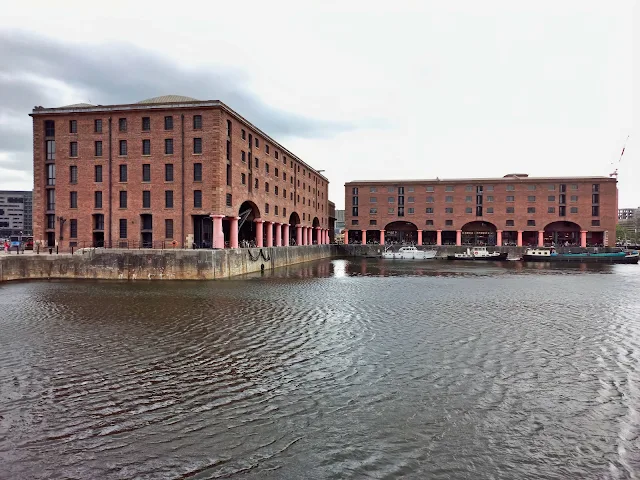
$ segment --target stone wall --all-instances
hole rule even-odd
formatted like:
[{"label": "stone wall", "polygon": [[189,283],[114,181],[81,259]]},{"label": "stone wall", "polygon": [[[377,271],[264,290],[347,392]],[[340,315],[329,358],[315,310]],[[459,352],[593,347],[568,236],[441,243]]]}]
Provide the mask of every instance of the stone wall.
[{"label": "stone wall", "polygon": [[73,255],[52,255],[46,254],[8,255],[0,257],[0,281],[35,279],[96,279],[139,280],[143,279],[166,280],[182,279],[187,280],[200,280],[221,279],[329,257],[335,252],[335,246],[327,245],[252,249],[200,250],[145,250],[91,249],[79,250]]}]

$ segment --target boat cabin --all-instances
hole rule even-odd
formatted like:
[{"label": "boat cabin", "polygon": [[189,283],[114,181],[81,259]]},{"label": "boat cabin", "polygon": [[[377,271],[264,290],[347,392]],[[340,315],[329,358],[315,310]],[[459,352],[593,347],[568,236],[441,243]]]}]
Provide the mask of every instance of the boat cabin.
[{"label": "boat cabin", "polygon": [[550,256],[555,255],[555,249],[551,247],[552,248],[547,248],[540,247],[536,248],[530,248],[526,250],[525,255],[527,255],[539,257]]}]

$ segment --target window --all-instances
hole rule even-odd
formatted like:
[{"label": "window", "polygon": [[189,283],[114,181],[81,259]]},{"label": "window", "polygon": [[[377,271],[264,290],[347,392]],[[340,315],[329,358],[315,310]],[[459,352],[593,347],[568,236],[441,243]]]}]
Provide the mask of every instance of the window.
[{"label": "window", "polygon": [[432,207],[428,207],[427,209],[426,207],[426,213],[428,214],[432,214],[434,213],[434,209]]},{"label": "window", "polygon": [[226,167],[226,185],[229,186],[231,185],[232,173],[232,168],[230,164],[227,164]]},{"label": "window", "polygon": [[[47,193],[47,210],[54,210],[55,208],[55,191],[54,189],[50,189],[46,191]],[[76,203],[77,205],[77,200]]]},{"label": "window", "polygon": [[[70,194],[70,208],[78,208],[78,204],[77,199],[78,199],[77,192],[78,191],[71,191]],[[52,191],[54,190],[49,190]]]},{"label": "window", "polygon": [[274,171],[274,175],[276,178],[279,177],[279,172],[278,168],[275,168]]},{"label": "window", "polygon": [[453,224],[453,220],[452,220],[448,219],[450,220],[445,220],[445,225],[448,226],[452,226]]},{"label": "window", "polygon": [[150,164],[143,164],[142,167],[142,181],[145,182],[149,182],[151,181],[151,177]]},{"label": "window", "polygon": [[393,214],[395,213],[395,209],[394,207],[390,207],[389,209],[388,207],[388,214]]},{"label": "window", "polygon": [[435,225],[434,224],[433,220],[426,220],[426,225],[431,226]]},{"label": "window", "polygon": [[528,185],[527,186],[527,190],[531,191],[535,191],[536,189],[536,185],[530,184]]},{"label": "window", "polygon": [[[70,166],[70,183],[73,184],[77,184],[78,180],[78,171],[77,166]],[[55,169],[54,172],[55,174]]]},{"label": "window", "polygon": [[369,203],[377,203],[377,197],[370,197],[369,201],[371,202]]},{"label": "window", "polygon": [[277,196],[279,194],[279,190],[277,185],[275,186],[274,187],[274,194]]},{"label": "window", "polygon": [[549,184],[548,186],[548,190],[551,191],[555,191],[556,189],[556,185],[554,184]]},{"label": "window", "polygon": [[171,219],[165,219],[165,238],[170,239],[172,239],[174,234],[173,231],[173,220]]},{"label": "window", "polygon": [[103,155],[103,148],[102,141],[95,141],[94,144],[95,156],[100,157]]},{"label": "window", "polygon": [[576,195],[571,195],[570,200],[572,202],[577,202],[578,200],[578,196]]},{"label": "window", "polygon": [[194,182],[201,182],[202,180],[202,163],[194,163],[194,174],[193,172],[194,178]]},{"label": "window", "polygon": [[469,185],[465,186],[465,191],[467,192],[471,192],[473,191],[473,187],[472,185]]},{"label": "window", "polygon": [[506,196],[506,201],[509,202],[514,202],[514,196]]},{"label": "window", "polygon": [[[256,156],[254,159],[254,166],[257,170],[259,167],[259,160]],[[251,154],[249,154],[249,159],[251,158]],[[267,169],[267,174],[268,172],[268,167]]]},{"label": "window", "polygon": [[119,145],[119,155],[122,156],[126,156],[127,154],[127,141],[125,140],[120,140]]},{"label": "window", "polygon": [[125,164],[121,164],[119,167],[119,181],[122,182],[127,182],[127,176],[128,178],[127,171],[127,165]]},{"label": "window", "polygon": [[408,214],[414,214],[415,211],[413,207],[409,207],[411,208],[408,208]]},{"label": "window", "polygon": [[375,193],[377,192],[377,188],[375,187],[370,187],[370,193]]},{"label": "window", "polygon": [[246,185],[246,177],[245,173],[241,173],[241,183],[242,185]]},{"label": "window", "polygon": [[426,186],[426,192],[434,192],[434,187],[432,186]]},{"label": "window", "polygon": [[127,194],[128,196],[127,191],[120,191],[119,194],[119,208],[127,208],[127,198],[128,200]]},{"label": "window", "polygon": [[269,192],[269,183],[267,182],[265,182],[265,192],[269,193],[267,192]]},{"label": "window", "polygon": [[599,184],[592,184],[592,192],[595,193],[599,193]]},{"label": "window", "polygon": [[202,154],[202,139],[200,138],[194,138],[193,149],[193,153],[196,154]]},{"label": "window", "polygon": [[353,225],[357,225],[355,226],[359,225],[359,221],[356,219],[352,219],[351,224]]},{"label": "window", "polygon": [[70,133],[75,134],[77,133],[77,120],[71,120],[69,121]]},{"label": "window", "polygon": [[452,207],[448,207],[446,208],[445,209],[445,213],[450,214],[452,214],[454,211]]},{"label": "window", "polygon": [[373,226],[377,225],[377,220],[373,219],[372,218],[369,222],[369,225]]},{"label": "window", "polygon": [[286,217],[286,207],[283,207],[282,212],[282,216],[285,217]]},{"label": "window", "polygon": [[471,196],[466,196],[465,198],[465,202],[469,203],[473,201],[473,197]]},{"label": "window", "polygon": [[246,163],[246,155],[245,151],[241,151],[241,161],[245,163]]},{"label": "window", "polygon": [[202,208],[202,191],[200,190],[194,190],[194,208]]},{"label": "window", "polygon": [[97,133],[102,133],[102,120],[100,119],[95,119],[94,122],[94,132]]},{"label": "window", "polygon": [[535,207],[528,207],[527,209],[527,213],[530,214],[535,214],[536,210]]},{"label": "window", "polygon": [[513,185],[507,185],[506,187],[506,191],[515,191],[515,186]]},{"label": "window", "polygon": [[255,141],[255,147],[259,148],[259,140],[256,136]]},{"label": "window", "polygon": [[493,192],[494,190],[494,189],[493,185],[489,185],[484,187],[485,191],[490,192],[490,191]]},{"label": "window", "polygon": [[446,192],[453,192],[454,190],[454,186],[448,185],[450,186],[446,186],[445,189]]},{"label": "window", "polygon": [[77,142],[70,142],[70,157],[77,157],[78,155],[78,146]]},{"label": "window", "polygon": [[266,154],[269,154],[270,152],[270,148],[268,144],[265,144],[265,150]]},{"label": "window", "polygon": [[119,222],[119,238],[122,239],[126,239],[127,237],[127,220],[125,219],[120,219]]},{"label": "window", "polygon": [[536,201],[536,197],[534,196],[528,196],[527,199],[528,202],[534,202]]},{"label": "window", "polygon": [[102,191],[95,191],[94,194],[94,206],[97,210],[98,209],[102,208]]},{"label": "window", "polygon": [[370,214],[377,214],[377,208],[370,208]]},{"label": "window", "polygon": [[473,208],[471,207],[466,207],[465,209],[465,213],[468,214],[474,213],[473,212]]},{"label": "window", "polygon": [[165,190],[165,208],[173,208],[173,190]]},{"label": "window", "polygon": [[413,203],[415,202],[415,198],[413,197],[408,197],[408,203]]},{"label": "window", "polygon": [[428,196],[426,199],[426,203],[434,203],[434,197],[432,196]]},{"label": "window", "polygon": [[102,166],[100,165],[95,165],[94,170],[95,178],[95,182],[99,183],[102,182]]},{"label": "window", "polygon": [[283,181],[286,181],[286,173],[283,171],[282,175]]},{"label": "window", "polygon": [[388,197],[388,203],[394,203],[395,201],[395,197]]},{"label": "window", "polygon": [[576,184],[571,184],[571,190],[578,190],[578,185]]},{"label": "window", "polygon": [[70,238],[77,238],[77,219],[70,219]]},{"label": "window", "polygon": [[265,163],[265,170],[268,175],[269,173],[269,164],[267,163]]},{"label": "window", "polygon": [[149,139],[146,139],[142,140],[142,155],[150,155],[151,153],[151,146],[150,141]]},{"label": "window", "polygon": [[554,195],[550,195],[549,197],[548,195],[548,201],[551,202],[555,202],[555,197]]},{"label": "window", "polygon": [[599,204],[599,194],[595,193],[597,194],[592,194],[592,204]]},{"label": "window", "polygon": [[246,133],[244,129],[242,129],[241,132],[241,137],[243,140],[246,139]]},{"label": "window", "polygon": [[257,178],[256,177],[255,182],[254,189],[257,190],[259,189],[259,179]]},{"label": "window", "polygon": [[548,207],[548,213],[555,213],[555,207]]},{"label": "window", "polygon": [[150,131],[151,128],[150,117],[143,117],[142,120],[142,130],[145,131]]},{"label": "window", "polygon": [[564,206],[560,206],[559,209],[559,216],[562,217],[566,216],[566,207]]},{"label": "window", "polygon": [[170,155],[174,153],[173,139],[165,139],[165,154]]},{"label": "window", "polygon": [[165,181],[168,182],[173,182],[174,180],[174,168],[173,164],[165,164]]},{"label": "window", "polygon": [[559,203],[561,204],[565,204],[566,202],[566,195],[564,194],[560,194],[559,197]]},{"label": "window", "polygon": [[267,203],[265,203],[265,213],[268,214],[269,212],[269,204]]},{"label": "window", "polygon": [[570,209],[570,213],[573,214],[577,214],[578,212],[578,207],[571,207]]},{"label": "window", "polygon": [[283,197],[286,198],[287,196],[287,194],[286,189],[283,189]]},{"label": "window", "polygon": [[600,226],[600,220],[592,220],[591,223],[592,226]]},{"label": "window", "polygon": [[445,196],[445,202],[448,203],[453,203],[453,196]]},{"label": "window", "polygon": [[173,117],[171,116],[165,116],[164,121],[164,126],[165,130],[173,130]]},{"label": "window", "polygon": [[50,140],[46,141],[46,159],[49,160],[55,160],[56,156],[56,147],[55,140]]},{"label": "window", "polygon": [[534,226],[536,225],[535,220],[527,220],[527,226]]},{"label": "window", "polygon": [[227,207],[231,207],[232,205],[232,194],[226,194],[226,205]]},{"label": "window", "polygon": [[151,208],[151,191],[147,190],[142,191],[143,195],[142,208]]},{"label": "window", "polygon": [[514,220],[506,220],[506,226],[514,226]]},{"label": "window", "polygon": [[274,214],[277,216],[279,213],[278,206],[276,206],[278,205],[274,206]]},{"label": "window", "polygon": [[599,216],[599,206],[592,206],[592,216]]},{"label": "window", "polygon": [[[55,164],[48,164],[46,165],[47,173],[47,178],[46,185],[49,186],[55,186],[56,168]],[[73,168],[75,167],[70,167]]]},{"label": "window", "polygon": [[45,120],[45,136],[50,137],[55,136],[55,122],[51,120],[47,120],[46,122]]},{"label": "window", "polygon": [[507,207],[506,209],[506,213],[508,214],[512,214],[515,213],[515,208],[513,207]]},{"label": "window", "polygon": [[487,196],[486,199],[487,202],[492,202],[494,201],[494,197],[492,196]]},{"label": "window", "polygon": [[486,209],[486,213],[489,214],[493,214],[494,212],[494,208],[492,207],[487,207]]},{"label": "window", "polygon": [[354,217],[358,216],[358,208],[357,206],[353,206],[352,209],[352,216],[354,216]]},{"label": "window", "polygon": [[566,184],[560,184],[560,185],[559,189],[561,193],[565,193],[566,191]]}]

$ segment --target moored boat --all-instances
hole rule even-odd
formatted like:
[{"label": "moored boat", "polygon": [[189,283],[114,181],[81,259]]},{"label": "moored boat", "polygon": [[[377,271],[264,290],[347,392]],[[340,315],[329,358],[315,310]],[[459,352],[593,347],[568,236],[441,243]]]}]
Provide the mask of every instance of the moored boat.
[{"label": "moored boat", "polygon": [[410,259],[421,260],[432,259],[436,257],[436,250],[421,250],[414,246],[405,246],[394,252],[392,249],[385,250],[382,254],[382,258],[387,259]]},{"label": "moored boat", "polygon": [[522,258],[523,261],[530,262],[565,262],[588,263],[604,263],[627,264],[637,264],[640,259],[640,254],[636,251],[625,251],[621,249],[616,251],[600,252],[590,252],[586,251],[565,253],[559,253],[552,247],[528,248]]},{"label": "moored boat", "polygon": [[487,247],[474,247],[472,248],[467,248],[466,252],[460,253],[456,253],[452,255],[448,255],[447,258],[449,260],[471,260],[494,261],[500,261],[507,260],[508,254],[507,252],[497,252],[499,251],[489,252]]}]

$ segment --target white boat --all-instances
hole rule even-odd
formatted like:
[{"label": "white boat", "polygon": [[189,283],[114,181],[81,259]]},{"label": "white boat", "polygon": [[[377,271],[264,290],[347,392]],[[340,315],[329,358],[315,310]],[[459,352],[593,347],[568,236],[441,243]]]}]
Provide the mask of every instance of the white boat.
[{"label": "white boat", "polygon": [[475,247],[466,249],[466,252],[460,253],[456,253],[452,255],[448,255],[446,259],[453,260],[489,260],[498,261],[507,259],[508,253],[503,253],[495,251],[490,253],[486,247],[481,247],[477,246]]},{"label": "white boat", "polygon": [[385,250],[382,254],[382,258],[387,259],[414,259],[419,260],[432,259],[436,257],[436,250],[420,250],[413,246],[404,246],[397,251],[389,250]]}]

